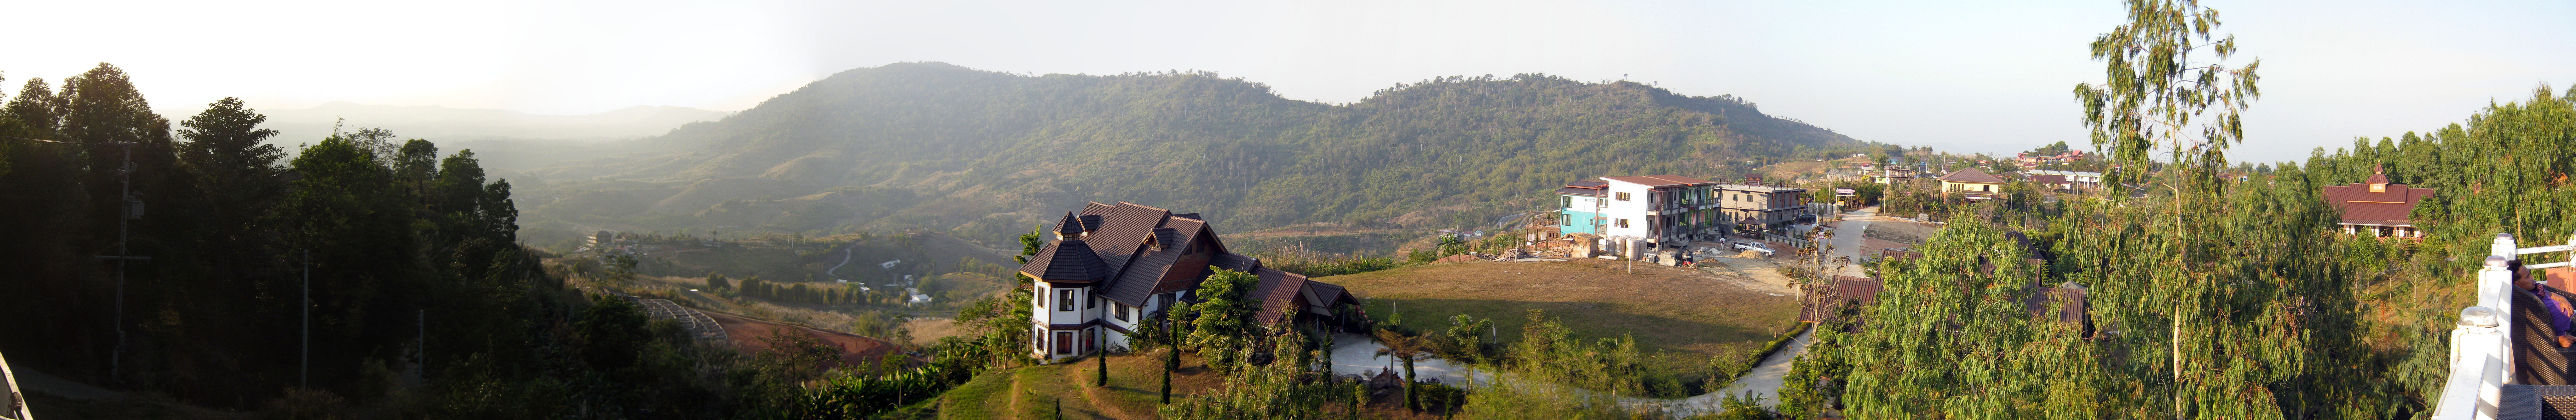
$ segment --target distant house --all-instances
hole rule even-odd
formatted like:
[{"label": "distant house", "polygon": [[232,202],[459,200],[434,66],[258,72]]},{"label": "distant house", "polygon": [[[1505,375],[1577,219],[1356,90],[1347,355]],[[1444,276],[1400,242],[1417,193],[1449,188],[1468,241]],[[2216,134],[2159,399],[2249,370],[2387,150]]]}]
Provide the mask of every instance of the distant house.
[{"label": "distant house", "polygon": [[1903,184],[1912,182],[1917,176],[1914,169],[1909,165],[1895,164],[1891,164],[1882,169],[1882,173],[1875,182],[1882,184]]},{"label": "distant house", "polygon": [[2381,167],[2375,166],[2372,175],[2363,183],[2322,187],[2324,198],[2341,209],[2342,217],[2338,225],[2345,233],[2376,236],[2423,237],[2423,233],[2411,224],[2410,217],[2414,207],[2436,190],[2428,188],[2413,188],[2405,184],[2390,184]]},{"label": "distant house", "polygon": [[1140,324],[1158,319],[1160,312],[1183,300],[1196,301],[1195,288],[1216,268],[1249,272],[1260,278],[1259,284],[1245,299],[1262,305],[1253,322],[1264,327],[1288,325],[1319,326],[1339,325],[1338,307],[1358,305],[1360,301],[1342,288],[1264,266],[1257,258],[1231,253],[1208,224],[1197,213],[1173,214],[1169,210],[1123,202],[1113,205],[1094,202],[1078,213],[1066,213],[1054,231],[1058,236],[1018,271],[1037,280],[1033,287],[1031,356],[1051,360],[1089,354],[1099,349],[1128,347],[1126,335]]},{"label": "distant house", "polygon": [[1951,192],[1963,194],[1969,200],[1984,200],[1993,199],[2002,189],[2007,181],[1975,168],[1966,168],[1937,179],[1941,182],[1941,190],[1945,192]]},{"label": "distant house", "polygon": [[2103,173],[2053,170],[2031,170],[2023,172],[2029,174],[2032,182],[2053,190],[2068,191],[2080,189],[2087,189],[2099,187]]},{"label": "distant house", "polygon": [[2017,154],[2016,161],[2025,166],[2035,166],[2043,164],[2061,164],[2066,162],[2084,159],[2086,152],[2079,150],[2072,150],[2052,155],[2023,152]]}]

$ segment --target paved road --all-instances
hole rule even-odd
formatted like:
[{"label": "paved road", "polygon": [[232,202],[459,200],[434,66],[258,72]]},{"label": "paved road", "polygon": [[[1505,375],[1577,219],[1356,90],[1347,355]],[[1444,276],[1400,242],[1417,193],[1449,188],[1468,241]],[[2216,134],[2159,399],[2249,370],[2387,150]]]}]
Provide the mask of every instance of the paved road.
[{"label": "paved road", "polygon": [[1726,395],[1741,395],[1750,390],[1759,401],[1759,405],[1767,407],[1777,405],[1779,398],[1778,390],[1783,384],[1783,380],[1790,367],[1790,362],[1806,350],[1813,332],[1808,331],[1784,344],[1783,348],[1768,356],[1745,374],[1735,379],[1725,389],[1675,401],[1667,406],[1676,417],[1687,417],[1723,413],[1722,400]]},{"label": "paved road", "polygon": [[[1827,264],[1839,268],[1827,271],[1836,275],[1857,277],[1865,275],[1858,263],[1868,251],[1863,240],[1865,230],[1877,219],[1878,207],[1873,206],[1845,213],[1845,220],[1838,223],[1834,236],[1827,241],[1828,246],[1834,247],[1827,253]],[[1854,264],[1846,266],[1838,266],[1838,260],[1847,256]]]}]

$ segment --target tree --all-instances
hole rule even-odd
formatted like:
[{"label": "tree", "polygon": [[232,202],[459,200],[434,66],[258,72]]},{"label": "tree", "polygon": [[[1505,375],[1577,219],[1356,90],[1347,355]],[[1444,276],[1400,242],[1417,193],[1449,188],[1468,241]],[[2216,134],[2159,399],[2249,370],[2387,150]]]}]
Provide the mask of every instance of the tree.
[{"label": "tree", "polygon": [[721,274],[710,272],[706,280],[706,282],[710,291],[717,291],[731,288],[730,282]]},{"label": "tree", "polygon": [[1415,367],[1416,360],[1428,353],[1428,346],[1421,336],[1407,335],[1398,331],[1380,329],[1373,333],[1376,339],[1383,348],[1377,351],[1378,355],[1391,356],[1401,361],[1405,374],[1405,394],[1408,409],[1419,411],[1420,406],[1416,390],[1417,386]]},{"label": "tree", "polygon": [[1233,360],[1234,350],[1246,346],[1258,326],[1253,324],[1253,318],[1259,310],[1257,303],[1245,300],[1245,296],[1257,285],[1259,278],[1246,272],[1215,268],[1213,273],[1203,281],[1195,293],[1202,301],[1188,307],[1193,313],[1191,321],[1193,327],[1186,339],[1187,343],[1198,348],[1198,352],[1212,368],[1228,369],[1241,360]]},{"label": "tree", "polygon": [[1443,347],[1449,350],[1449,357],[1456,360],[1473,362],[1485,358],[1486,345],[1490,340],[1489,333],[1493,327],[1491,319],[1477,319],[1467,314],[1458,314],[1451,318],[1452,325],[1444,336],[1447,340]]},{"label": "tree", "polygon": [[[2241,67],[2228,67],[2223,63],[2238,51],[2233,35],[2218,37],[2211,32],[2221,25],[2217,10],[2200,8],[2196,0],[2124,0],[2128,21],[2095,39],[2090,45],[2092,58],[2106,62],[2106,80],[2100,84],[2082,83],[2074,89],[2095,147],[2109,149],[2114,163],[2131,168],[2149,167],[2152,148],[2167,147],[2173,163],[2205,172],[2226,162],[2223,152],[2231,144],[2243,141],[2239,112],[2260,95],[2257,87],[2259,60]],[[2144,171],[2129,171],[2122,179],[2105,181],[2128,183],[2140,181]],[[2169,180],[2169,188],[2184,188],[2178,182],[2195,181],[2186,177]]]},{"label": "tree", "polygon": [[[2196,209],[2193,200],[2218,193],[2217,170],[2227,164],[2224,149],[2243,140],[2240,112],[2258,96],[2259,60],[2232,69],[2224,63],[2238,51],[2233,34],[2220,37],[2211,32],[2221,25],[2217,10],[2200,8],[2196,0],[2126,0],[2128,20],[2091,43],[2092,58],[2107,62],[2103,84],[2080,84],[2074,89],[2095,146],[2109,148],[2114,161],[2129,168],[2148,168],[2150,149],[2166,147],[2170,157],[2163,183],[2174,192],[2173,222],[2168,264],[2174,267],[2200,266],[2222,256],[2191,252],[2199,232],[2184,218],[2185,209]],[[2220,349],[2211,342],[2224,337],[2186,337],[2187,331],[2216,331],[2184,325],[2191,319],[2210,319],[2195,313],[2205,309],[2221,309],[2211,301],[2187,301],[2210,290],[2208,284],[2182,272],[2157,277],[2170,299],[2148,299],[2147,305],[2169,309],[2162,316],[2170,321],[2170,378],[2177,382],[2189,381],[2186,346]],[[2172,394],[2176,416],[2186,415],[2186,395],[2179,383]],[[2104,181],[2126,183],[2143,180],[2144,171],[2129,171]],[[2203,362],[2227,360],[2212,357]]]},{"label": "tree", "polygon": [[278,133],[274,130],[257,127],[267,118],[246,107],[239,98],[227,97],[210,104],[207,109],[181,124],[179,135],[189,141],[180,147],[181,161],[209,177],[219,180],[240,180],[254,174],[270,173],[276,161],[284,156],[284,151],[273,145],[261,144]]},{"label": "tree", "polygon": [[[1162,379],[1161,394],[1161,402],[1167,405],[1171,403],[1172,387],[1172,375],[1179,367],[1180,338],[1177,333],[1177,328],[1167,327],[1163,329],[1168,338],[1168,342],[1173,344],[1166,346],[1166,357]],[[1172,311],[1165,311],[1157,313],[1168,315]],[[1169,323],[1170,319],[1163,319],[1162,322]]]},{"label": "tree", "polygon": [[1105,329],[1094,329],[1094,342],[1099,343],[1104,343],[1099,348],[1094,358],[1096,359],[1096,371],[1095,386],[1106,387],[1108,380],[1106,359],[1109,355],[1105,338]]}]

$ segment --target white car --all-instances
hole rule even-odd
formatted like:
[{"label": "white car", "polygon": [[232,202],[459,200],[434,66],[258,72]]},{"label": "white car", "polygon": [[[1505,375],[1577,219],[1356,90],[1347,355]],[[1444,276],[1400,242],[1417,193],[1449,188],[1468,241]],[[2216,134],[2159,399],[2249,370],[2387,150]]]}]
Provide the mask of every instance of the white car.
[{"label": "white car", "polygon": [[1775,251],[1760,245],[1749,243],[1738,243],[1733,245],[1738,250],[1758,251],[1767,257],[1775,253]]}]

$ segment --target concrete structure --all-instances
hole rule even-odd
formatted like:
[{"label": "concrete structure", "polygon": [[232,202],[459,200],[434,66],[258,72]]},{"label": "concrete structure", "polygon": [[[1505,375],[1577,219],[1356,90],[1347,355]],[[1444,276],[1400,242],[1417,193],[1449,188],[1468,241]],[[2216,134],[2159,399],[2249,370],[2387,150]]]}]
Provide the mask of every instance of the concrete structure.
[{"label": "concrete structure", "polygon": [[2072,150],[2053,155],[2034,154],[2029,152],[2021,152],[2016,155],[2016,161],[2023,166],[2037,166],[2043,164],[2061,164],[2067,162],[2085,159],[2087,152],[2079,150]]},{"label": "concrete structure", "polygon": [[1764,231],[1785,226],[1797,221],[1799,217],[1810,213],[1806,188],[1746,183],[1742,184],[1721,184],[1714,187],[1718,203],[1717,210],[1720,222],[1729,231]]},{"label": "concrete structure", "polygon": [[2432,419],[2524,419],[2559,418],[2555,414],[2576,410],[2576,376],[2569,368],[2569,355],[2554,343],[2550,320],[2542,300],[2565,296],[2570,285],[2558,283],[2565,277],[2549,276],[2549,288],[2525,289],[2517,284],[2518,269],[2543,273],[2570,265],[2576,261],[2541,263],[2526,261],[2516,268],[2517,260],[2543,258],[2532,254],[2558,254],[2576,251],[2576,245],[2521,247],[2514,235],[2497,233],[2473,283],[2477,294],[2472,306],[2459,309],[2454,329],[2449,332],[2448,374],[2438,395],[2432,398]]},{"label": "concrete structure", "polygon": [[1884,168],[1881,173],[1876,182],[1882,184],[1904,184],[1909,183],[1917,177],[1915,169],[1911,165],[1897,164],[1891,164]]},{"label": "concrete structure", "polygon": [[1168,210],[1123,202],[1113,205],[1094,202],[1078,213],[1066,213],[1055,230],[1056,238],[1020,268],[1019,273],[1038,280],[1033,285],[1031,355],[1049,361],[1092,354],[1102,350],[1128,347],[1126,336],[1142,324],[1162,319],[1162,311],[1183,300],[1196,301],[1195,290],[1217,268],[1251,273],[1260,279],[1256,288],[1244,298],[1261,306],[1252,323],[1266,328],[1339,326],[1337,317],[1346,306],[1357,306],[1360,301],[1339,286],[1307,280],[1304,276],[1262,266],[1259,259],[1230,252],[1212,229],[1197,213],[1173,214]]},{"label": "concrete structure", "polygon": [[1707,234],[1717,221],[1712,187],[1718,182],[1672,175],[1602,176],[1600,181],[1578,181],[1561,188],[1560,233],[1589,233],[1616,238],[1622,237],[1639,238],[1656,243],[1689,239],[1689,235]]},{"label": "concrete structure", "polygon": [[2100,186],[2103,173],[2097,172],[2064,171],[2056,170],[2028,170],[2023,172],[2031,176],[2031,181],[2049,189],[2063,191],[2096,188]]},{"label": "concrete structure", "polygon": [[1607,183],[1600,181],[1575,181],[1560,188],[1557,192],[1560,196],[1560,206],[1556,223],[1560,236],[1581,233],[1604,235],[1607,220],[1603,214],[1607,208],[1609,195],[1606,190]]},{"label": "concrete structure", "polygon": [[1726,183],[1672,175],[1602,177],[1600,181],[1576,181],[1559,188],[1558,234],[1588,233],[1609,238],[1638,238],[1651,243],[1688,241],[1728,232],[1769,230],[1793,223],[1802,215],[1809,214],[1804,188],[1750,183]]}]

